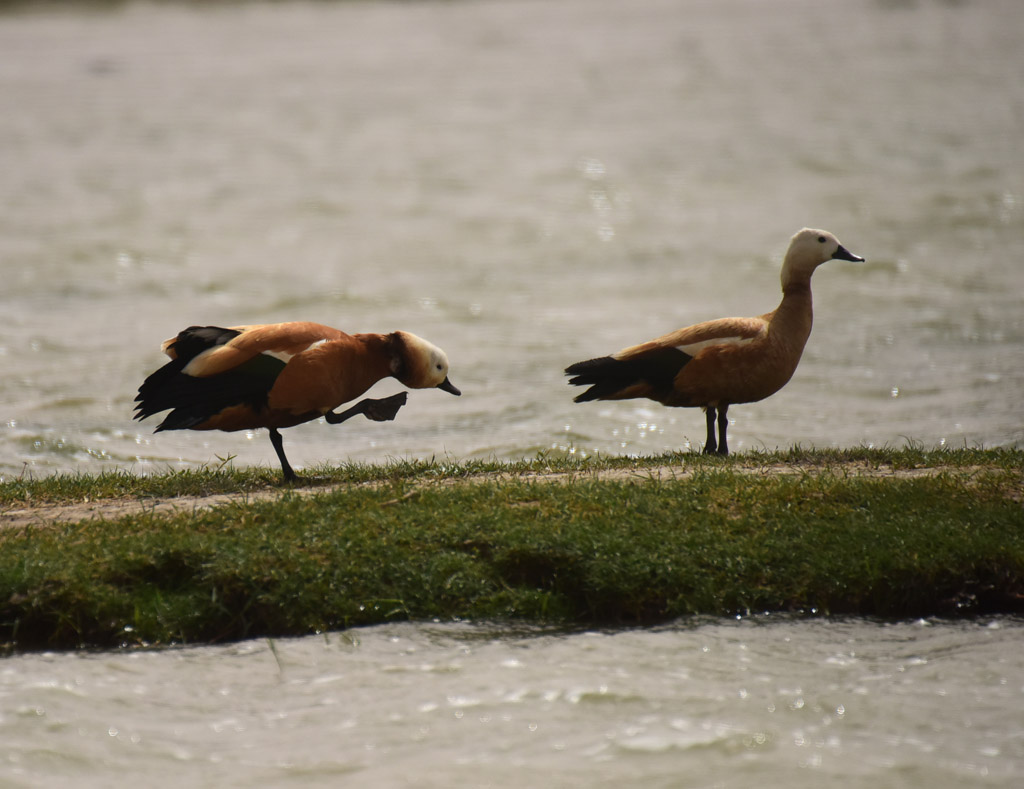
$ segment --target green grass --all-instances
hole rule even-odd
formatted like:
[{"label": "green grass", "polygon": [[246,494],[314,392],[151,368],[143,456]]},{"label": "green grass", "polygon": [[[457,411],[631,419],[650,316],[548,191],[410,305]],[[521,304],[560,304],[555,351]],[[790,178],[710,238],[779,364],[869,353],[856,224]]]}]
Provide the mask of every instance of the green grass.
[{"label": "green grass", "polygon": [[[597,456],[584,459],[567,455],[540,455],[536,459],[510,462],[488,461],[396,461],[380,465],[348,464],[307,469],[299,487],[323,487],[339,483],[355,484],[459,478],[485,474],[583,473],[618,468],[642,469],[665,465],[702,469],[727,468],[755,468],[780,464],[840,469],[856,462],[874,469],[948,468],[953,469],[980,466],[990,469],[1024,470],[1024,450],[1002,449],[923,450],[918,448],[890,449],[861,448],[837,450],[806,450],[798,447],[783,451],[749,452],[724,458],[693,453],[678,453],[642,458]],[[187,469],[151,475],[136,475],[121,470],[94,474],[57,474],[42,478],[0,476],[0,507],[82,502],[86,500],[191,496],[252,492],[269,488],[287,489],[281,483],[280,468],[266,466],[235,470],[226,462],[216,469]]]},{"label": "green grass", "polygon": [[[300,497],[285,487],[273,500],[235,503],[186,515],[137,514],[123,519],[0,531],[0,641],[10,650],[211,642],[258,636],[295,635],[401,619],[461,618],[526,621],[577,626],[650,624],[688,615],[778,611],[894,617],[1024,611],[1024,507],[1021,500],[1024,451],[796,451],[721,458],[693,456],[585,461],[546,458],[520,463],[403,463],[316,470],[323,480],[359,483]],[[73,501],[104,496],[139,497],[247,490],[276,485],[277,473],[266,470],[181,472],[155,478],[115,474],[0,484],[0,502]],[[852,473],[855,465],[884,469],[941,468],[939,474],[910,478],[866,476]],[[667,462],[689,466],[694,474],[684,479],[659,481],[643,471]],[[569,482],[554,485],[519,476],[544,471],[579,471]],[[598,480],[586,472],[611,467],[635,469],[629,481]],[[749,469],[781,464],[807,469],[803,474],[751,474]],[[499,471],[512,477],[461,484],[436,484]]]}]

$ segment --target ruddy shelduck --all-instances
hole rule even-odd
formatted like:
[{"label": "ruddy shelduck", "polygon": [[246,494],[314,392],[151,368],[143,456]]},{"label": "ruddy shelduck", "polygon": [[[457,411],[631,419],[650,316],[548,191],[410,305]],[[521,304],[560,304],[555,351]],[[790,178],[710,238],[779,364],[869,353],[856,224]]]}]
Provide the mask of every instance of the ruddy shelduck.
[{"label": "ruddy shelduck", "polygon": [[[759,401],[779,391],[793,376],[812,328],[811,275],[820,264],[833,259],[861,262],[865,259],[850,252],[829,232],[804,228],[792,237],[781,271],[783,298],[776,310],[758,317],[718,319],[696,324],[607,356],[577,363],[565,369],[571,384],[591,387],[575,398],[576,402],[646,398],[674,407],[700,407],[705,411],[707,433],[704,452],[727,455],[728,406]],[[718,429],[717,442],[715,436],[716,418]]]},{"label": "ruddy shelduck", "polygon": [[184,429],[233,431],[267,427],[287,482],[297,478],[287,459],[279,430],[323,417],[333,425],[360,414],[373,421],[392,421],[408,397],[405,392],[382,399],[365,399],[339,414],[333,409],[362,395],[375,383],[390,376],[409,388],[438,388],[457,396],[462,393],[448,379],[449,362],[443,350],[409,332],[348,334],[310,321],[231,327],[191,326],[163,343],[162,349],[172,360],[150,375],[138,389],[135,419],[141,419],[171,409],[155,431]]}]

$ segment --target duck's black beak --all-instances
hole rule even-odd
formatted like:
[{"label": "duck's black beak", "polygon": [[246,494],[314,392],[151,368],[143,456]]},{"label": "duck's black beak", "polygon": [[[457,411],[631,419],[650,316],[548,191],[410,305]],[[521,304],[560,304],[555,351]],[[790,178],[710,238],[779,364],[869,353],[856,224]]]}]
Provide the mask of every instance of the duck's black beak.
[{"label": "duck's black beak", "polygon": [[838,259],[856,262],[864,262],[865,258],[856,255],[847,250],[846,248],[840,245],[836,251],[832,256],[832,259]]},{"label": "duck's black beak", "polygon": [[449,379],[446,377],[443,382],[436,387],[442,390],[450,393],[456,396],[461,396],[461,391],[451,383]]}]

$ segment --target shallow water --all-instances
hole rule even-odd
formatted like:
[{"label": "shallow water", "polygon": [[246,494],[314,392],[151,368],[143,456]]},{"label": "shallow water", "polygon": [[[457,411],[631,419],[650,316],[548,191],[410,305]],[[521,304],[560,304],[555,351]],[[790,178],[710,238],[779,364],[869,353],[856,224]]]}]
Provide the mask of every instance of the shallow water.
[{"label": "shallow water", "polygon": [[516,632],[465,624],[391,625],[303,639],[145,652],[24,656],[0,662],[0,783],[6,786],[104,786],[142,779],[150,786],[413,786],[876,787],[1018,787],[1024,774],[1024,657],[1021,620],[884,624],[861,621],[801,621],[763,617],[739,622],[712,620],[647,630],[567,634]]},{"label": "shallow water", "polygon": [[[1024,53],[1017,39],[1024,8],[1014,0],[985,2],[781,0],[773,3],[580,0],[485,2],[134,4],[110,9],[0,14],[0,310],[0,475],[127,467],[141,472],[222,462],[277,464],[265,434],[160,433],[130,420],[135,388],[161,361],[158,344],[187,325],[313,319],[351,331],[411,329],[447,349],[463,398],[416,391],[394,424],[305,425],[285,434],[293,464],[437,456],[517,458],[547,451],[649,454],[702,444],[702,415],[640,401],[576,406],[561,368],[705,318],[765,313],[778,302],[778,266],[789,236],[803,224],[830,229],[867,264],[830,263],[815,276],[816,324],[801,366],[786,390],[764,402],[731,410],[733,449],[857,445],[1022,445],[1024,386]],[[393,380],[372,390],[384,396],[400,389]]]}]

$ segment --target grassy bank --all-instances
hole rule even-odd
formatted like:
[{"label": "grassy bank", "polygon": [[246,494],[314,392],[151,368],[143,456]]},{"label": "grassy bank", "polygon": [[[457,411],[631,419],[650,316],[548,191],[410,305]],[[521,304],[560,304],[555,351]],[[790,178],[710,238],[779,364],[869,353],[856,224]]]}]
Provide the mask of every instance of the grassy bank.
[{"label": "grassy bank", "polygon": [[894,617],[1024,611],[1024,453],[1015,450],[793,452],[718,458],[691,456],[583,461],[542,459],[520,464],[403,463],[316,470],[312,488],[284,489],[258,501],[250,494],[276,488],[277,474],[265,470],[192,472],[146,477],[118,474],[0,482],[0,505],[6,509],[32,502],[72,503],[83,498],[139,498],[240,491],[246,494],[219,506],[170,515],[139,510],[123,518],[0,529],[0,641],[9,649],[213,642],[256,636],[282,636],[403,619],[514,619],[575,625],[650,624],[690,614],[790,611]]}]

